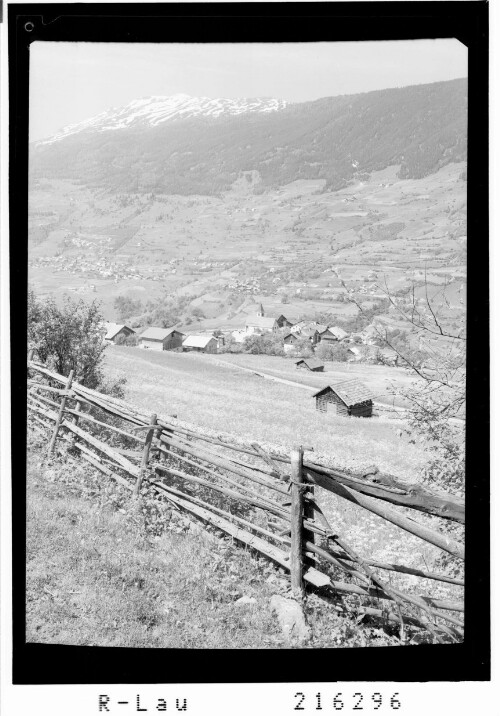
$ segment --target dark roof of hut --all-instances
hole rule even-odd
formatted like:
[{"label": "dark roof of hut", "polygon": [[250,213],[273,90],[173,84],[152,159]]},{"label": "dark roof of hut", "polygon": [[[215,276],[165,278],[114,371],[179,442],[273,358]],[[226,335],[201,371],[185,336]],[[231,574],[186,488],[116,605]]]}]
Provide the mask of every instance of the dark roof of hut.
[{"label": "dark roof of hut", "polygon": [[324,363],[317,359],[311,358],[305,358],[307,359],[302,359],[295,361],[295,364],[298,365],[302,363],[306,364],[310,369],[314,369],[322,367],[324,367]]},{"label": "dark roof of hut", "polygon": [[356,379],[350,379],[335,384],[326,386],[312,395],[315,397],[330,389],[345,403],[348,408],[367,401],[373,399],[374,395],[363,383]]}]

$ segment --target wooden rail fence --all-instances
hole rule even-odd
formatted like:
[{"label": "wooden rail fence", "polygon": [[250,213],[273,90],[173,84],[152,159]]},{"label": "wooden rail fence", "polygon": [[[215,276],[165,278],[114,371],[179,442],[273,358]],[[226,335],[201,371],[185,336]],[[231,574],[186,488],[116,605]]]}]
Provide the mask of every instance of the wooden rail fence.
[{"label": "wooden rail fence", "polygon": [[[320,505],[319,490],[325,490],[374,514],[457,558],[464,559],[464,546],[444,531],[423,524],[408,514],[408,510],[434,515],[445,521],[464,523],[464,502],[454,496],[435,493],[427,489],[378,472],[372,475],[354,475],[310,460],[311,449],[296,446],[288,457],[278,448],[270,452],[259,445],[230,437],[211,436],[170,416],[150,415],[121,400],[88,388],[73,380],[73,372],[67,377],[57,374],[28,355],[28,414],[30,427],[48,437],[48,455],[54,451],[61,440],[91,466],[129,490],[133,499],[140,499],[141,491],[147,486],[189,518],[211,525],[269,558],[290,573],[293,594],[301,600],[307,584],[326,596],[357,595],[364,601],[360,614],[384,618],[399,625],[402,633],[407,625],[429,631],[437,642],[463,639],[463,600],[440,599],[400,590],[380,576],[379,571],[404,574],[463,587],[462,579],[396,564],[365,559],[355,551],[329,522]],[[340,581],[328,574],[328,564],[335,568],[335,578],[343,574],[346,581]],[[377,608],[374,600],[383,600],[385,608]]]}]

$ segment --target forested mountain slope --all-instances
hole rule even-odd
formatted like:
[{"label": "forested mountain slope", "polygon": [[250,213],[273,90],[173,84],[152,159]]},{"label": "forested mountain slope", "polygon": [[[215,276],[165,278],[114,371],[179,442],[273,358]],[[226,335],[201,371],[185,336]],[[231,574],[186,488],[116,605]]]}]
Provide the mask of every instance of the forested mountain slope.
[{"label": "forested mountain slope", "polygon": [[217,116],[200,114],[158,124],[128,122],[122,108],[119,113],[124,127],[98,131],[90,120],[83,128],[53,142],[33,144],[30,159],[33,178],[54,178],[78,181],[88,186],[122,192],[150,192],[166,194],[218,194],[228,189],[243,172],[258,172],[251,181],[253,192],[287,184],[298,179],[326,179],[325,190],[339,189],[369,172],[400,164],[399,178],[419,178],[432,174],[447,164],[467,160],[467,80],[459,80],[327,98],[294,105],[276,105],[275,111],[244,111],[236,115],[223,111]]}]

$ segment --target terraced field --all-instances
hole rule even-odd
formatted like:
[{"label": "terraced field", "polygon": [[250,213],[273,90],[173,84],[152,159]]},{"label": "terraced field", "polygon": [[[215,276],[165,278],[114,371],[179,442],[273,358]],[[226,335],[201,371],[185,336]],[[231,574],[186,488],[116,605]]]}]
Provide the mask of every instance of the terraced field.
[{"label": "terraced field", "polygon": [[[425,179],[399,180],[397,165],[371,174],[367,180],[335,192],[323,192],[324,180],[303,180],[260,194],[235,189],[218,197],[99,194],[91,189],[60,181],[42,181],[30,192],[30,280],[40,293],[52,292],[61,297],[74,283],[83,292],[91,290],[103,303],[107,319],[115,319],[113,300],[118,295],[152,298],[162,295],[187,295],[208,309],[205,327],[242,325],[245,315],[236,307],[246,299],[263,302],[267,310],[297,315],[324,310],[344,318],[357,310],[345,301],[346,287],[372,300],[383,295],[379,287],[385,283],[394,293],[426,278],[430,286],[441,287],[445,281],[452,300],[448,310],[462,315],[466,240],[464,163],[450,164]],[[236,308],[229,306],[230,295]]]}]

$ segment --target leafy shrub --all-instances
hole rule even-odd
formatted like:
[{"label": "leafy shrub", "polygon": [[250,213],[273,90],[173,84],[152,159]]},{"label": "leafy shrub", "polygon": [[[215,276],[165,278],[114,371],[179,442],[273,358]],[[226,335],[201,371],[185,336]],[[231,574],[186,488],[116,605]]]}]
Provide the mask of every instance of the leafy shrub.
[{"label": "leafy shrub", "polygon": [[284,351],[281,336],[271,333],[266,333],[261,335],[255,334],[246,337],[243,346],[244,353],[259,354],[276,355],[280,356],[284,355]]},{"label": "leafy shrub", "polygon": [[118,316],[118,320],[124,320],[140,313],[142,309],[142,302],[139,300],[134,300],[129,297],[120,295],[116,297],[113,304]]},{"label": "leafy shrub", "polygon": [[106,346],[103,342],[103,318],[96,300],[88,304],[82,300],[74,301],[66,297],[61,308],[50,298],[43,301],[39,300],[33,291],[28,292],[28,347],[34,349],[40,361],[61,375],[68,376],[72,369],[74,373],[74,380],[90,388],[103,390],[104,385],[109,394],[123,393],[124,379],[115,384],[105,381],[101,363]]},{"label": "leafy shrub", "polygon": [[336,342],[334,343],[321,342],[316,349],[316,356],[323,360],[341,362],[347,361],[351,356],[351,354],[345,346]]},{"label": "leafy shrub", "polygon": [[101,362],[105,347],[102,338],[102,327],[103,318],[96,302],[87,305],[83,300],[73,301],[66,297],[60,309],[52,298],[40,302],[32,290],[28,296],[28,338],[29,346],[35,349],[41,362],[45,363],[57,372],[66,376],[73,370],[75,380],[91,388],[96,388],[102,380]]},{"label": "leafy shrub", "polygon": [[288,353],[289,357],[298,358],[305,358],[313,356],[314,352],[310,340],[306,338],[299,338],[294,344],[292,350]]}]

